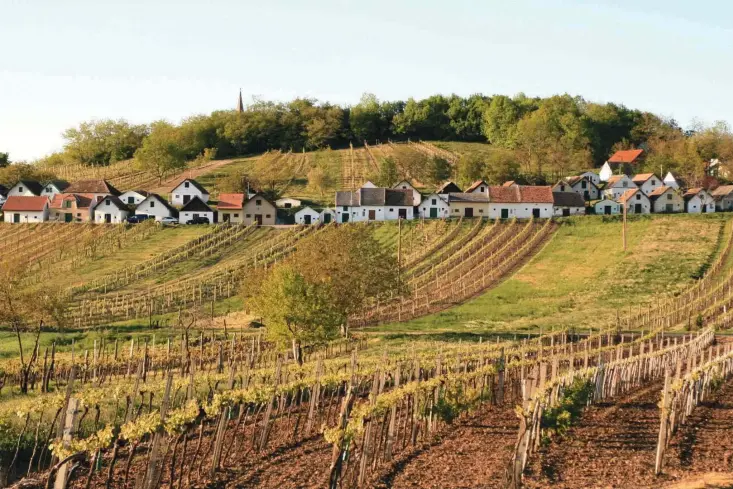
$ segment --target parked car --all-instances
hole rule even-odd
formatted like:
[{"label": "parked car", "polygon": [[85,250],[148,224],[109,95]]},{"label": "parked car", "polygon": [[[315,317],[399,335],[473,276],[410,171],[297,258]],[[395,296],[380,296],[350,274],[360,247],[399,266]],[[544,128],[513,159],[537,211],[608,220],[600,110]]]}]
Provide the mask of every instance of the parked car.
[{"label": "parked car", "polygon": [[127,218],[127,222],[132,224],[136,224],[152,218],[152,216],[143,214],[137,214],[130,216]]},{"label": "parked car", "polygon": [[180,222],[177,218],[170,216],[169,217],[165,217],[160,220],[162,221],[160,221],[162,225],[176,225]]},{"label": "parked car", "polygon": [[210,221],[208,217],[204,217],[198,216],[200,217],[195,217],[187,221],[186,224],[210,224]]}]

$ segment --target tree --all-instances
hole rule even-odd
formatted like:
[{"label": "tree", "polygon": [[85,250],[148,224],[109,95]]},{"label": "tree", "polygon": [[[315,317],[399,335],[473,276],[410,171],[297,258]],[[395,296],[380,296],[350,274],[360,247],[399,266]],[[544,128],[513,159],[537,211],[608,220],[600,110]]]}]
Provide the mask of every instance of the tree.
[{"label": "tree", "polygon": [[389,157],[380,159],[380,168],[378,177],[375,183],[379,186],[386,187],[390,187],[396,183],[397,183],[400,178],[399,172],[396,163],[393,158]]},{"label": "tree", "polygon": [[5,152],[0,152],[0,168],[4,168],[8,166],[10,163],[9,157],[9,153]]},{"label": "tree", "polygon": [[466,185],[483,178],[485,172],[483,159],[479,155],[473,154],[463,154],[457,163],[457,179],[461,184]]},{"label": "tree", "polygon": [[135,158],[139,167],[144,170],[152,173],[157,176],[160,184],[165,175],[172,171],[185,168],[185,154],[179,142],[178,135],[174,127],[166,122],[158,122],[153,125],[151,133],[144,141],[142,147],[135,152]]},{"label": "tree", "polygon": [[517,160],[516,154],[512,150],[497,149],[489,153],[486,158],[484,176],[488,184],[499,185],[510,180],[517,180],[520,175],[520,166]]},{"label": "tree", "polygon": [[308,187],[319,192],[319,195],[323,196],[326,190],[332,187],[334,183],[331,174],[326,172],[321,166],[317,165],[310,169],[307,175]]},{"label": "tree", "polygon": [[132,125],[123,120],[100,120],[81,123],[78,128],[69,128],[62,134],[66,142],[64,150],[73,160],[90,165],[107,165],[113,162],[125,160],[131,158],[137,149],[139,149],[148,133],[148,128],[144,125]]},{"label": "tree", "polygon": [[433,184],[438,184],[450,178],[452,170],[450,163],[444,158],[432,156],[428,161],[428,181]]},{"label": "tree", "polygon": [[516,126],[524,114],[521,106],[509,97],[501,95],[493,97],[483,113],[483,131],[486,138],[492,145],[508,148],[514,148],[516,141]]},{"label": "tree", "polygon": [[352,133],[359,141],[373,141],[380,138],[383,132],[383,123],[382,114],[379,102],[376,96],[372,94],[366,93],[363,94],[359,103],[351,108],[349,116],[349,122]]},{"label": "tree", "polygon": [[277,267],[263,282],[258,295],[253,300],[253,309],[264,319],[269,337],[282,344],[291,341],[294,358],[302,365],[302,343],[312,344],[326,341],[338,336],[339,327],[346,319],[342,312],[336,305],[334,290],[329,283],[306,278],[291,265],[284,264]]}]

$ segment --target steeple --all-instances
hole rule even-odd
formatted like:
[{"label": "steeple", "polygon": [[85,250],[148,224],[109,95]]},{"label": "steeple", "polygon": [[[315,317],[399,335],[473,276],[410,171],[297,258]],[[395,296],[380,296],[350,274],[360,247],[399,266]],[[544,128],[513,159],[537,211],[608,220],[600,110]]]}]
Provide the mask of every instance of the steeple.
[{"label": "steeple", "polygon": [[242,95],[241,89],[240,89],[237,106],[236,110],[238,113],[242,113],[244,110]]}]

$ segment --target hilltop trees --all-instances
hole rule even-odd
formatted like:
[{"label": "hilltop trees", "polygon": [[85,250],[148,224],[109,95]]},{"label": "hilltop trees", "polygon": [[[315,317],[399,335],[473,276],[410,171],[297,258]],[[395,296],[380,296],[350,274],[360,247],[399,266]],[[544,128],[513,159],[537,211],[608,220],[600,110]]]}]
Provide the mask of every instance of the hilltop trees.
[{"label": "hilltop trees", "polygon": [[110,163],[131,158],[137,149],[141,147],[143,141],[148,134],[148,128],[144,125],[133,125],[123,120],[100,120],[81,123],[78,128],[67,129],[63,134],[66,143],[64,149],[68,156],[74,160],[89,165],[106,165]]},{"label": "hilltop trees", "polygon": [[5,152],[0,152],[0,168],[2,168],[7,167],[10,163],[9,157],[9,153]]},{"label": "hilltop trees", "polygon": [[143,145],[135,153],[135,158],[139,167],[156,175],[161,183],[164,176],[170,172],[185,167],[185,152],[181,144],[176,129],[167,122],[162,121],[154,124],[151,133],[144,141]]}]

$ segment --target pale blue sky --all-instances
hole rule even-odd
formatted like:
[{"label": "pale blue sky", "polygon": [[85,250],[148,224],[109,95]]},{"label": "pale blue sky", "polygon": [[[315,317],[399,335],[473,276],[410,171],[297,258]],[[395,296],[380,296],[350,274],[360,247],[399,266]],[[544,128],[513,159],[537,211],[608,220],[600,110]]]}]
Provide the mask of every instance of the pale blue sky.
[{"label": "pale blue sky", "polygon": [[302,95],[345,104],[356,103],[364,91],[374,92],[380,99],[404,99],[438,93],[468,95],[473,93],[547,95],[566,92],[600,102],[611,101],[673,117],[685,127],[694,119],[733,121],[733,99],[730,94],[733,71],[730,55],[733,44],[733,3],[720,1],[626,0],[589,2],[550,0],[353,1],[215,0],[204,1],[132,0],[0,0],[0,151],[10,151],[12,160],[32,159],[61,148],[63,129],[93,118],[122,118],[141,123],[163,118],[176,122],[188,115],[233,107],[239,87],[245,95],[283,100]]}]

